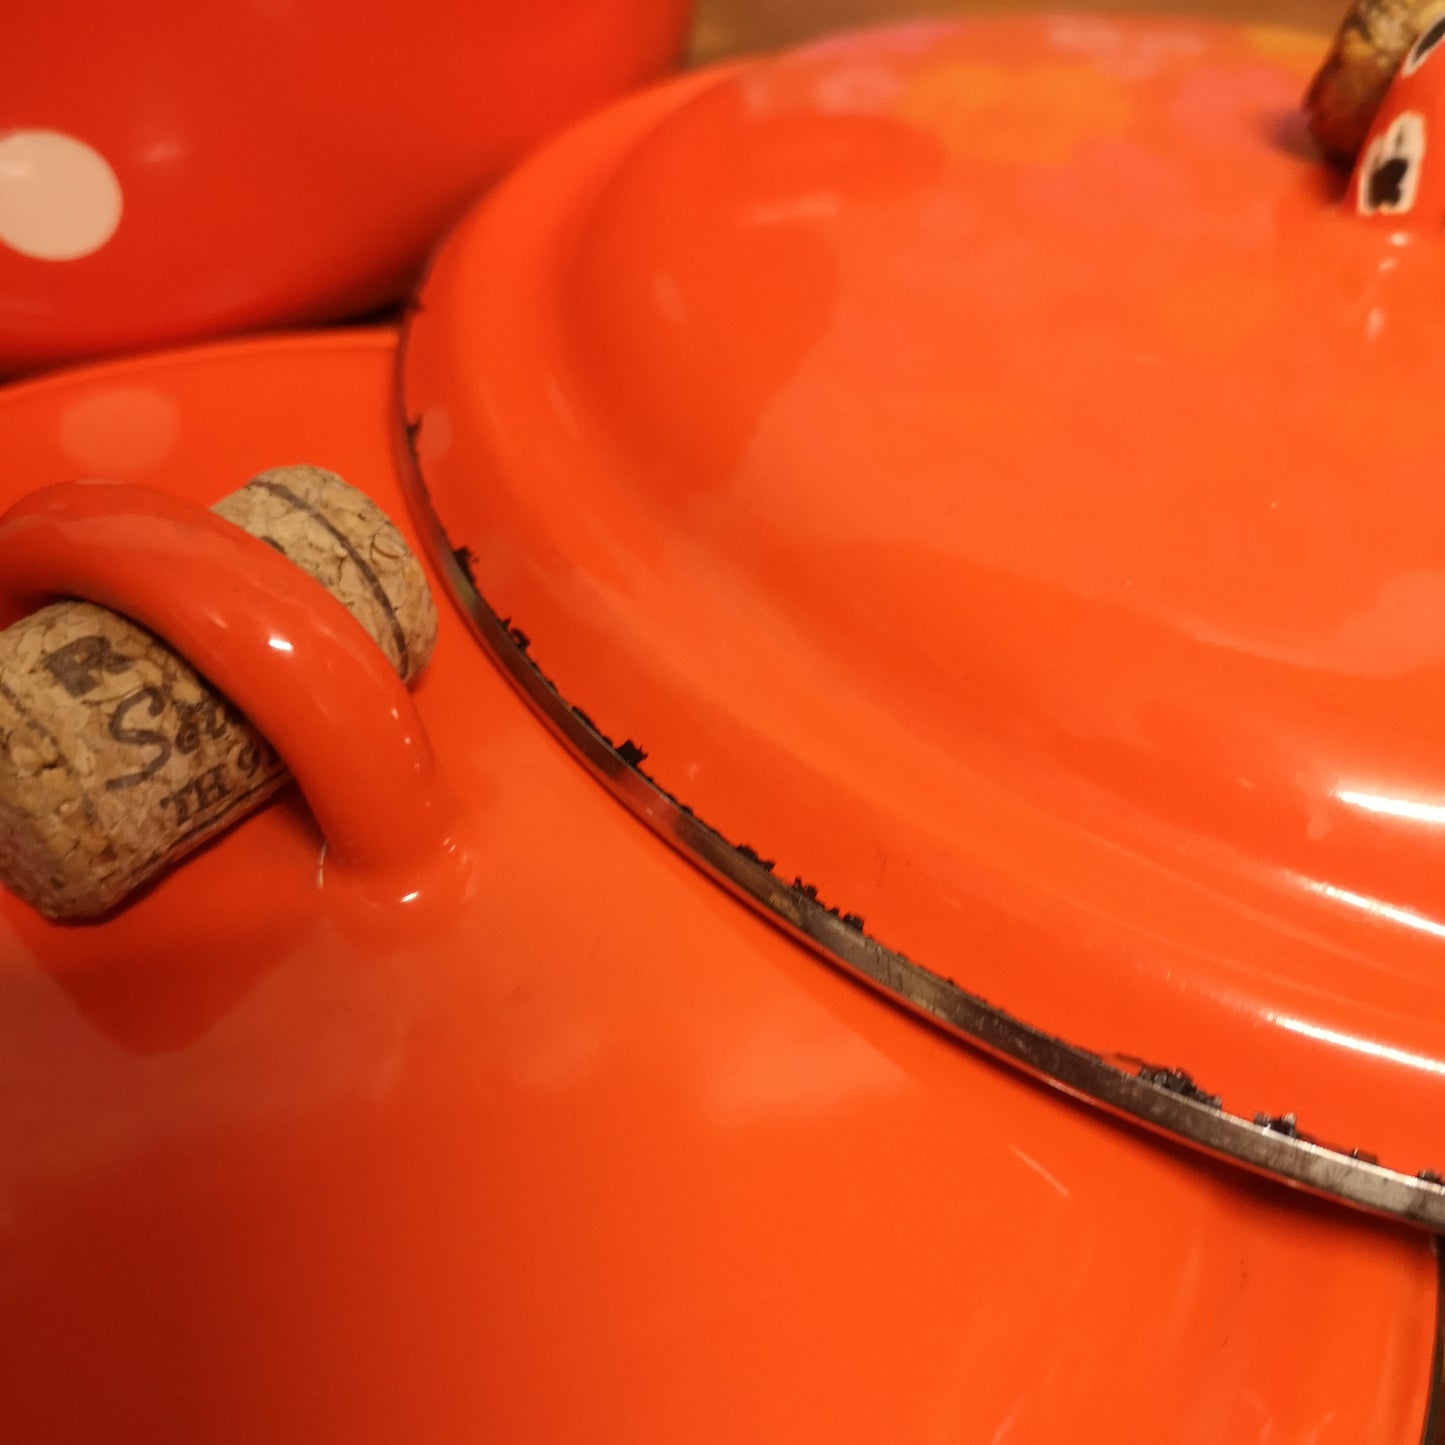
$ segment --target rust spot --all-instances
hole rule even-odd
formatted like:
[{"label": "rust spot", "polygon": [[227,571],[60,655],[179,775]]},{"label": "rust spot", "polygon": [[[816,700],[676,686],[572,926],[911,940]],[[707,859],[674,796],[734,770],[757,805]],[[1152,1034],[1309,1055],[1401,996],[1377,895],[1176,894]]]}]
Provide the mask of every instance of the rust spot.
[{"label": "rust spot", "polygon": [[1142,1080],[1172,1093],[1216,1109],[1222,1106],[1221,1096],[1210,1093],[1198,1085],[1189,1072],[1183,1069],[1147,1064],[1139,1065],[1137,1076]]},{"label": "rust spot", "polygon": [[475,553],[466,545],[455,549],[452,554],[455,561],[473,587],[476,588],[476,580],[474,572],[474,566],[476,559]]},{"label": "rust spot", "polygon": [[1259,1126],[1286,1137],[1295,1138],[1301,1137],[1297,1125],[1297,1116],[1293,1113],[1286,1113],[1276,1116],[1261,1112],[1254,1115],[1254,1122]]}]

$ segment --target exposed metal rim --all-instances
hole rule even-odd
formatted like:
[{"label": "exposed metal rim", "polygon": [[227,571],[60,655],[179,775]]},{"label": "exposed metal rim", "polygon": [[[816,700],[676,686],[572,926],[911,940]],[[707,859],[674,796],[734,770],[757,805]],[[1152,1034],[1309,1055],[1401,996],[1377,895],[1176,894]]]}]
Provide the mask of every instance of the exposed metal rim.
[{"label": "exposed metal rim", "polygon": [[[620,749],[564,698],[529,654],[526,638],[493,610],[458,557],[466,539],[450,540],[431,500],[415,446],[415,426],[406,423],[401,432],[402,482],[433,564],[446,580],[473,632],[535,711],[633,813],[709,875],[823,957],[959,1038],[1065,1092],[1228,1162],[1358,1209],[1445,1234],[1445,1182],[1427,1170],[1416,1177],[1378,1164],[1365,1155],[1331,1147],[1296,1132],[1291,1118],[1263,1120],[1227,1113],[1184,1072],[1132,1059],[1111,1060],[1034,1028],[864,933],[857,921],[776,876],[751,850],[735,846],[639,769],[640,752],[626,743]],[[398,391],[404,392],[406,331],[398,352]]]}]

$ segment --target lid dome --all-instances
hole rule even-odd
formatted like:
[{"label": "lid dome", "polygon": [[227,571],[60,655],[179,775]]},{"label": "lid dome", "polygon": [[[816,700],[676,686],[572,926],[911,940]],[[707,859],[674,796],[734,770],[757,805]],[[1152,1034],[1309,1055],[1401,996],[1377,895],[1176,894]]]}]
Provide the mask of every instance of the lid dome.
[{"label": "lid dome", "polygon": [[[582,126],[520,171],[460,227],[437,258],[407,336],[404,393],[423,492],[489,608],[509,620],[550,684],[620,747],[608,770],[635,766],[732,844],[773,864],[773,884],[739,883],[794,927],[814,892],[886,949],[1118,1071],[1222,1099],[1224,1112],[1364,1149],[1407,1173],[1445,1163],[1445,893],[1440,829],[1445,822],[1445,517],[1433,397],[1445,386],[1445,258],[1434,235],[1361,222],[1309,148],[1297,104],[1320,42],[1283,33],[1154,20],[992,19],[866,33],[659,89]],[[660,793],[640,808],[688,842]]]}]

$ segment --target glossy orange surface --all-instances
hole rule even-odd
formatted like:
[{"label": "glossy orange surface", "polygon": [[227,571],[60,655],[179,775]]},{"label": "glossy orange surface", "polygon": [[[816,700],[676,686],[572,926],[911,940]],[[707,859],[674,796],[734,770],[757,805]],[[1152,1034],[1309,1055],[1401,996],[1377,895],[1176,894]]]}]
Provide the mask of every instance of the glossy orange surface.
[{"label": "glossy orange surface", "polygon": [[1070,18],[916,25],[840,39],[734,71],[688,78],[586,123],[522,168],[451,237],[408,324],[405,401],[428,494],[491,606],[527,633],[536,663],[607,735],[645,748],[647,772],[706,821],[862,920],[869,934],[1030,1024],[1119,1063],[1185,1069],[1233,1115],[1297,1116],[1299,1129],[1410,1173],[1445,1168],[1445,921],[1437,862],[1445,808],[1445,581],[1434,396],[1445,384],[1445,252],[1437,232],[1366,224],[1308,149],[1297,105],[1320,42],[1272,30]]},{"label": "glossy orange surface", "polygon": [[[1146,1139],[990,1064],[852,984],[731,900],[619,808],[547,734],[445,607],[435,657],[413,696],[443,772],[463,804],[465,885],[381,908],[317,870],[320,833],[294,795],[250,819],[103,924],[60,928],[0,894],[0,1414],[6,1437],[28,1442],[479,1441],[700,1442],[772,1438],[907,1442],[1224,1441],[1245,1445],[1399,1445],[1419,1439],[1430,1382],[1437,1293],[1429,1239],[1318,1204]],[[96,473],[208,504],[259,469],[303,458],[336,469],[406,524],[391,409],[395,337],[375,332],[233,345],[98,368],[0,392],[0,506],[46,484]],[[417,880],[452,874],[439,854]]]},{"label": "glossy orange surface", "polygon": [[473,195],[543,135],[670,66],[682,47],[689,10],[686,0],[435,0],[263,0],[217,8],[178,0],[144,6],[96,6],[81,0],[21,0],[6,7],[5,72],[0,91],[0,371],[245,327],[346,315],[401,298],[427,250]]}]

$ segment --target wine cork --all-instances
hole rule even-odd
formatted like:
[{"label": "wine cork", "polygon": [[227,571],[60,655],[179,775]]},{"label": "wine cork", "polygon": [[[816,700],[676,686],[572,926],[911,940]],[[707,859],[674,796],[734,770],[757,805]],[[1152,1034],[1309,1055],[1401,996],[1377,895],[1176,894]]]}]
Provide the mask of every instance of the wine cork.
[{"label": "wine cork", "polygon": [[1344,163],[1352,163],[1361,149],[1391,81],[1410,47],[1445,18],[1445,0],[1354,0],[1342,22],[1329,53],[1312,82],[1305,101],[1312,136],[1327,154]]},{"label": "wine cork", "polygon": [[[45,607],[0,633],[0,880],[50,918],[73,919],[97,916],[276,793],[290,776],[267,742],[226,699],[152,633],[110,610],[84,602],[62,601]],[[437,615],[423,570],[396,528],[373,502],[333,474],[308,465],[265,471],[215,506],[214,512],[261,538],[317,580],[355,616],[405,681],[422,670],[436,641]]]}]

